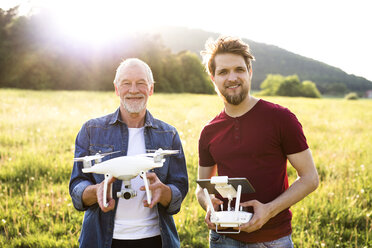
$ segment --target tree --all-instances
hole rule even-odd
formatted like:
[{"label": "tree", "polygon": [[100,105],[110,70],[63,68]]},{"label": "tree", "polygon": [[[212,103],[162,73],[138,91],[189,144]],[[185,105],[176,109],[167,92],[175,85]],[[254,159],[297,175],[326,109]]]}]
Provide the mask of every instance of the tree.
[{"label": "tree", "polygon": [[214,92],[214,88],[210,82],[207,74],[204,70],[204,68],[199,58],[196,54],[187,51],[177,54],[181,62],[182,74],[181,83],[184,84],[184,88],[186,92],[195,93],[206,93],[211,94]]}]

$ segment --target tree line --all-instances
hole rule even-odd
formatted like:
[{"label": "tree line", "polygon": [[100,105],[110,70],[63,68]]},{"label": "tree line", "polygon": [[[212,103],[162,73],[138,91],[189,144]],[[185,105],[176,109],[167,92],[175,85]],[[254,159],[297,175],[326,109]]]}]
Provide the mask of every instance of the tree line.
[{"label": "tree line", "polygon": [[0,87],[35,89],[92,90],[111,90],[116,68],[123,59],[133,57],[139,58],[147,62],[152,69],[156,83],[154,88],[158,92],[176,92],[205,93],[210,94],[214,93],[214,89],[198,56],[192,52],[184,51],[173,53],[164,45],[160,35],[150,34],[133,34],[116,40],[106,45],[95,47],[76,41],[67,40],[50,27],[46,21],[48,18],[47,14],[38,14],[26,17],[17,15],[17,7],[5,11],[0,8]]},{"label": "tree line", "polygon": [[[155,91],[180,93],[181,92],[214,94],[214,89],[197,53],[195,42],[204,43],[206,39],[204,33],[189,33],[182,29],[177,34],[178,39],[163,32],[164,37],[155,33],[144,33],[130,34],[99,46],[93,46],[80,41],[67,39],[46,20],[53,20],[47,13],[41,13],[30,16],[18,16],[16,7],[5,11],[0,8],[0,88],[50,89],[55,90],[111,90],[116,68],[123,59],[133,57],[140,58],[149,64],[153,71],[155,82]],[[345,82],[331,83],[336,81],[341,77],[325,80],[319,73],[330,76],[335,68],[322,67],[314,61],[299,63],[303,58],[296,55],[290,56],[283,50],[249,41],[257,59],[254,63],[254,72],[252,84],[252,89],[258,90],[263,82],[262,94],[271,95],[281,95],[285,94],[312,97],[319,97],[318,93],[339,95],[343,95],[352,89],[361,92],[369,88],[368,84],[349,79]],[[267,84],[276,74],[290,75],[297,74],[297,78],[287,79],[281,78],[279,84],[269,90]],[[170,39],[177,41],[178,49],[174,49],[174,44],[169,43]],[[179,49],[181,47],[189,48],[193,51]],[[300,84],[299,78],[306,80]],[[313,81],[311,77],[319,77]],[[195,45],[190,47],[190,42]],[[298,65],[307,64],[302,67]]]}]

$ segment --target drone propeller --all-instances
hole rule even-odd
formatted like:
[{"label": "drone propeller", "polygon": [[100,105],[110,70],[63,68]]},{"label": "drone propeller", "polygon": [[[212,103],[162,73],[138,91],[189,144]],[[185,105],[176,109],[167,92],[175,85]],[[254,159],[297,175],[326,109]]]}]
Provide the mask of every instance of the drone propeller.
[{"label": "drone propeller", "polygon": [[104,157],[108,155],[120,152],[122,151],[113,151],[115,152],[101,153],[103,154],[98,153],[94,155],[86,156],[82,157],[74,158],[74,162],[86,161],[90,161],[103,158]]},{"label": "drone propeller", "polygon": [[152,157],[162,155],[160,156],[175,154],[179,153],[179,150],[164,150],[160,148],[156,150],[146,150],[149,151],[154,151],[152,152],[138,155],[141,156]]},{"label": "drone propeller", "polygon": [[138,154],[134,156],[147,157],[151,157],[155,156],[155,153],[146,153],[142,154]]},{"label": "drone propeller", "polygon": [[156,156],[157,155],[168,155],[175,154],[179,153],[179,150],[160,150],[160,148],[158,151],[155,151]]}]

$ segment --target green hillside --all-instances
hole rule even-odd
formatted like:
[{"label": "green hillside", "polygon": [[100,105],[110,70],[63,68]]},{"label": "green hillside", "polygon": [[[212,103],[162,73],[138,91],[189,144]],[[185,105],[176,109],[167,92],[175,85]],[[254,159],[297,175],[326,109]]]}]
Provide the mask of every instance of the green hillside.
[{"label": "green hillside", "polygon": [[[265,79],[267,74],[280,74],[285,76],[297,74],[301,80],[309,80],[315,82],[321,92],[326,91],[330,85],[339,84],[344,84],[350,91],[364,91],[372,88],[372,82],[357,76],[348,74],[340,69],[312,59],[296,54],[275,46],[262,43],[254,42],[254,37],[242,37],[249,45],[256,59],[253,63],[254,72],[253,79],[253,89],[258,89],[263,80]],[[204,49],[204,45],[206,40],[211,37],[215,39],[221,34],[194,29],[190,29],[183,27],[160,27],[152,31],[152,32],[161,34],[165,45],[170,48],[175,52],[185,50],[189,50],[198,54]],[[252,40],[244,38],[251,38]]]}]

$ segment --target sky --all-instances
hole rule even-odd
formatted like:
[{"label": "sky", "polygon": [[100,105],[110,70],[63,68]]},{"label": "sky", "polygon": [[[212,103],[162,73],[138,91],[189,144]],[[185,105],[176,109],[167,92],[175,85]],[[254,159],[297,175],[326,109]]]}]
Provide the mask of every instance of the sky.
[{"label": "sky", "polygon": [[127,32],[162,25],[181,26],[245,38],[255,41],[277,46],[297,54],[314,59],[339,68],[348,73],[363,77],[372,82],[372,17],[370,13],[372,9],[372,0],[355,0],[351,1],[339,0],[237,0],[188,0],[184,1],[170,0],[157,0],[153,1],[135,0],[107,0],[103,1],[67,0],[0,0],[0,8],[6,9],[19,3],[21,15],[45,9],[52,12],[57,21],[57,28],[63,32],[72,39],[89,42],[107,42],[121,32]]}]

